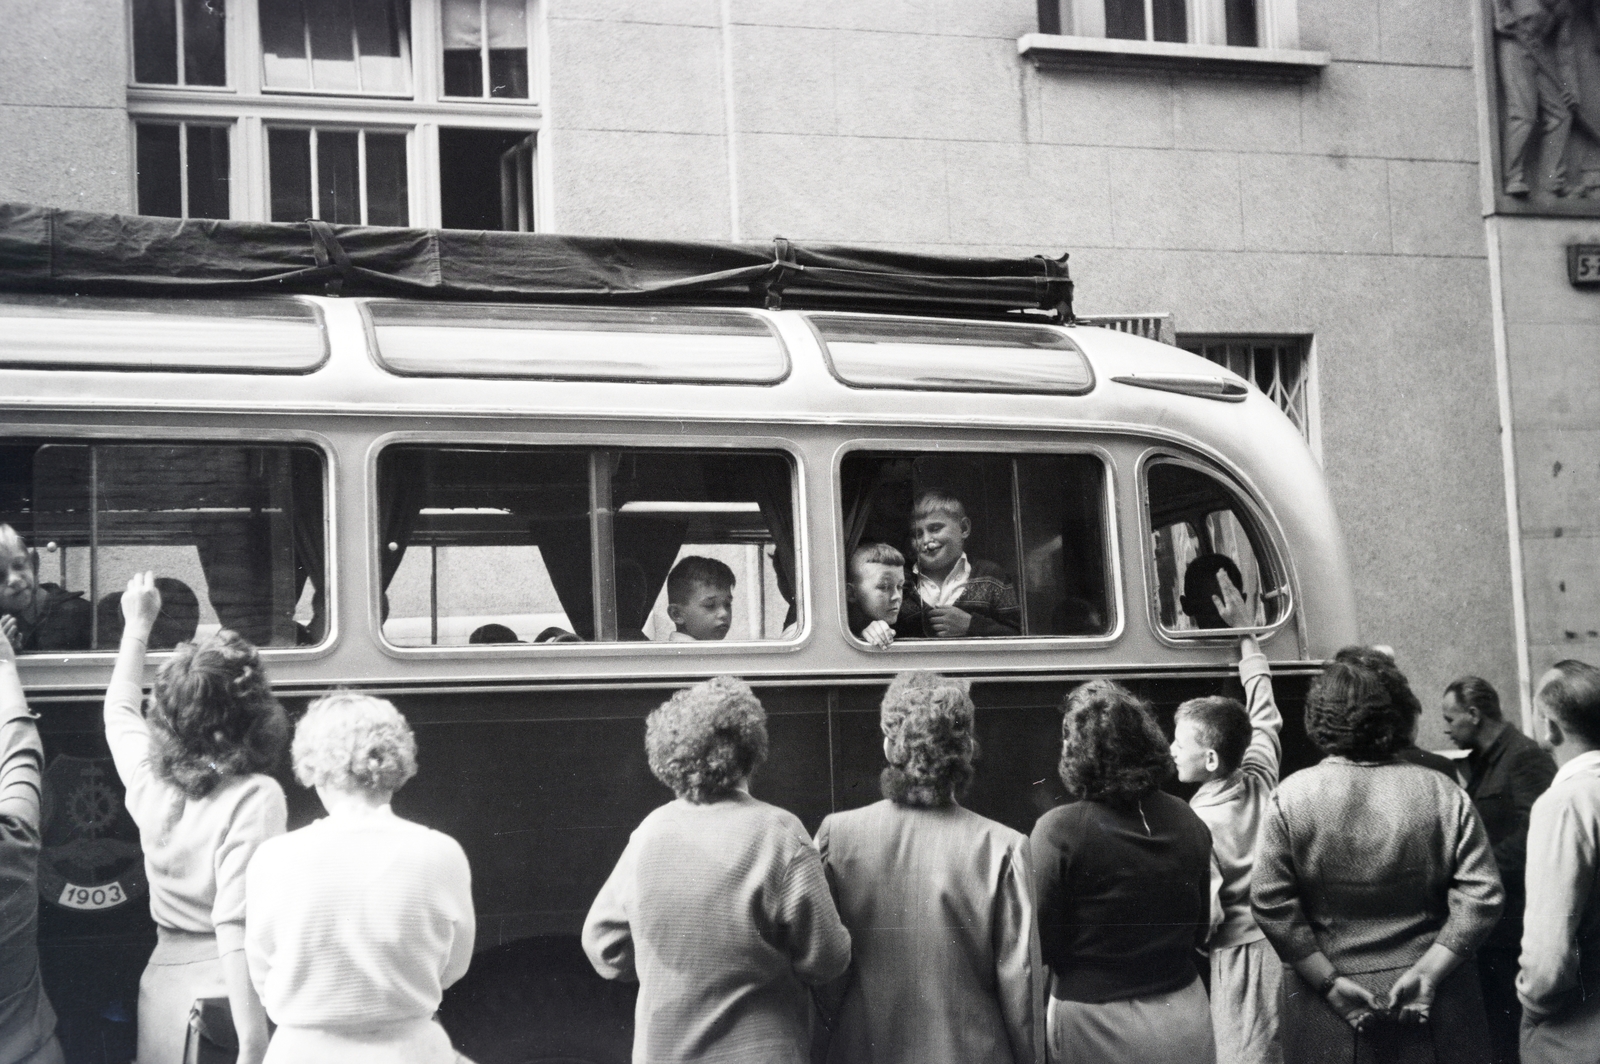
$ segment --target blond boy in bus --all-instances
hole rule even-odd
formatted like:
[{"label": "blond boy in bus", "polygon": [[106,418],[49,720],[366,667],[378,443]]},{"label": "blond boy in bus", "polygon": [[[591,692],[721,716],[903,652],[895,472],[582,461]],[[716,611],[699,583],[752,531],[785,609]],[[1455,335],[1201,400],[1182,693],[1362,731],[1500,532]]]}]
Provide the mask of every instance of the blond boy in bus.
[{"label": "blond boy in bus", "polygon": [[81,592],[70,592],[56,584],[39,581],[39,553],[28,548],[22,538],[10,525],[0,523],[0,632],[18,652],[68,650],[86,650],[90,648],[94,609]]},{"label": "blond boy in bus", "polygon": [[1007,574],[994,562],[968,557],[964,546],[973,529],[962,500],[947,492],[935,489],[923,492],[915,502],[911,517],[912,545],[916,555],[896,629],[899,635],[948,638],[1018,635],[1020,628],[1021,610],[1016,588]]},{"label": "blond boy in bus", "polygon": [[903,601],[906,578],[904,556],[891,545],[880,543],[869,543],[858,546],[852,555],[847,593],[848,621],[851,632],[872,646],[885,649],[892,644],[895,635],[893,626],[898,618]]},{"label": "blond boy in bus", "polygon": [[[1181,781],[1201,784],[1190,805],[1211,830],[1213,845],[1212,873],[1213,931],[1210,939],[1211,1001],[1217,1064],[1281,1064],[1283,1057],[1278,1031],[1281,962],[1255,922],[1249,898],[1261,817],[1279,781],[1282,718],[1274,700],[1268,663],[1253,635],[1241,637],[1239,671],[1249,710],[1235,699],[1215,696],[1189,700],[1178,707],[1171,750]],[[1245,628],[1254,624],[1254,612],[1228,574],[1218,573],[1213,605],[1226,627]]]},{"label": "blond boy in bus", "polygon": [[699,556],[685,556],[673,567],[667,579],[668,613],[676,628],[667,641],[719,641],[725,639],[731,626],[735,577],[731,569],[720,560]]}]

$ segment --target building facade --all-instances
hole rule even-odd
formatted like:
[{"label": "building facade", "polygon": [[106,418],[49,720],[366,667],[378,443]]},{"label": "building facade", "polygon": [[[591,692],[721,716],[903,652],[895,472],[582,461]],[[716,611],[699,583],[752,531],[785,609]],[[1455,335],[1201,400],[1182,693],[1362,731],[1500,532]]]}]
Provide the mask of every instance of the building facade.
[{"label": "building facade", "polygon": [[[1515,704],[1531,673],[1600,641],[1600,559],[1593,550],[1600,399],[1592,385],[1594,297],[1567,284],[1563,243],[1600,240],[1577,195],[1507,196],[1499,175],[1501,96],[1493,2],[1442,0],[430,0],[72,0],[42,5],[0,0],[0,198],[59,206],[189,216],[503,228],[692,239],[789,239],[971,254],[1070,254],[1083,313],[1168,312],[1180,343],[1246,371],[1292,412],[1324,464],[1354,561],[1365,640],[1392,645],[1425,702],[1460,672],[1487,676]],[[1444,745],[1438,722],[1425,718],[1422,742]]]}]

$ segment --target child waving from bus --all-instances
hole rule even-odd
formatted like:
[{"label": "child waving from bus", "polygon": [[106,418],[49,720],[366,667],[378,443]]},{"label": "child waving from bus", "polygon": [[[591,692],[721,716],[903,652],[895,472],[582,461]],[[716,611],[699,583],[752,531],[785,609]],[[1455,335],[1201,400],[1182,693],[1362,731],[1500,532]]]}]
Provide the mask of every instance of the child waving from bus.
[{"label": "child waving from bus", "polygon": [[1020,632],[1021,607],[1014,582],[995,562],[970,558],[964,548],[973,528],[962,501],[950,492],[931,488],[916,498],[911,517],[912,546],[917,558],[907,582],[897,630],[901,635],[949,638],[1016,635]]}]

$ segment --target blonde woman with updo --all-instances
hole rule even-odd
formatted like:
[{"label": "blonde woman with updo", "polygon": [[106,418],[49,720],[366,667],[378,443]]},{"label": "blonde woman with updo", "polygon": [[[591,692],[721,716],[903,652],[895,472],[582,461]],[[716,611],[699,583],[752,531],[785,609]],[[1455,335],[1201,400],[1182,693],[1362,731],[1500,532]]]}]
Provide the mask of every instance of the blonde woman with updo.
[{"label": "blonde woman with updo", "polygon": [[894,679],[880,707],[886,766],[881,775],[882,802],[825,818],[815,836],[828,881],[853,944],[853,961],[847,975],[818,994],[827,1036],[826,1060],[835,1064],[873,1064],[971,1061],[1041,1064],[1045,1059],[1044,980],[1031,887],[1029,839],[1023,834],[961,807],[959,797],[973,777],[978,745],[974,733],[974,708],[965,683],[926,672],[907,672]]},{"label": "blonde woman with updo", "polygon": [[238,1064],[260,1064],[268,1046],[267,1018],[249,978],[245,957],[246,869],[260,845],[285,831],[286,807],[282,787],[267,773],[279,762],[288,736],[287,718],[272,694],[255,646],[227,629],[196,643],[180,643],[158,671],[147,711],[141,712],[146,646],[162,603],[152,572],[133,576],[120,601],[125,622],[119,652],[104,706],[107,739],[144,852],[157,944],[139,984],[137,1064],[182,1064],[190,1013],[196,998],[228,997],[239,1042]]},{"label": "blonde woman with updo", "polygon": [[250,867],[246,943],[252,979],[277,1029],[267,1053],[267,1064],[447,1064],[461,1059],[434,1017],[445,989],[465,975],[473,954],[475,923],[468,862],[460,845],[451,837],[394,815],[391,796],[416,773],[416,742],[406,719],[386,700],[341,690],[316,701],[296,727],[292,750],[295,778],[316,791],[329,816],[263,845]]}]

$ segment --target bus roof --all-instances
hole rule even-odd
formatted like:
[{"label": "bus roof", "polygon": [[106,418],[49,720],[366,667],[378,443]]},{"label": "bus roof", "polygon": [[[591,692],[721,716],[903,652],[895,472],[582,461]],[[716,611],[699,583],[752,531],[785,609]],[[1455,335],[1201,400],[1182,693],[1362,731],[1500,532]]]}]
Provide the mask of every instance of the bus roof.
[{"label": "bus roof", "polygon": [[1070,321],[1072,288],[1064,255],[1005,258],[943,256],[830,245],[798,245],[781,238],[758,244],[631,239],[524,233],[331,225],[325,222],[273,223],[144,217],[0,203],[0,275],[6,288],[65,294],[216,295],[257,293],[397,296],[412,299],[675,306],[688,304],[892,312],[967,317],[1024,316],[1053,321]]}]

